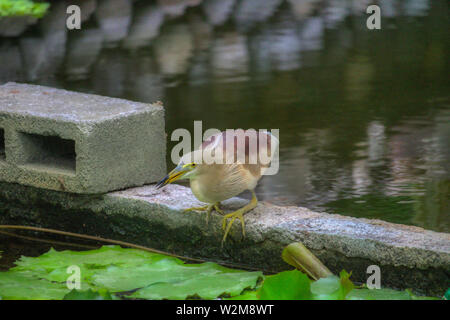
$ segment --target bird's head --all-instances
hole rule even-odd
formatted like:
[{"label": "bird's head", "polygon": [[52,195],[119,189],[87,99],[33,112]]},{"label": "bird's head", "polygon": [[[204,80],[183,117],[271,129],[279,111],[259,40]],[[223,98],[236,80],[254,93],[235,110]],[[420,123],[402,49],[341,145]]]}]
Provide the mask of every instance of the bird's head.
[{"label": "bird's head", "polygon": [[193,158],[190,154],[186,154],[188,155],[183,156],[177,166],[162,179],[156,186],[158,189],[168,184],[181,179],[188,179],[193,177],[197,174],[199,165]]}]

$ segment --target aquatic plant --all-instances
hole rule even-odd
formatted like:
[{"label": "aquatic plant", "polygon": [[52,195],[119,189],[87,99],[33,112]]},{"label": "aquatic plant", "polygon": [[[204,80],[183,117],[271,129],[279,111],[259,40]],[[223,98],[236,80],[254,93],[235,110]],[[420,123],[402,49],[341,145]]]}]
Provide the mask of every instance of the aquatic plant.
[{"label": "aquatic plant", "polygon": [[[114,299],[191,299],[290,300],[310,299],[314,300],[375,299],[389,300],[396,299],[421,299],[409,291],[397,291],[389,289],[370,290],[366,288],[357,288],[350,280],[350,274],[343,270],[339,276],[332,275],[318,260],[312,263],[299,262],[313,274],[321,274],[318,280],[311,279],[304,273],[297,270],[286,271],[273,275],[264,276],[260,271],[253,272],[227,268],[211,262],[188,264],[175,257],[136,249],[126,249],[119,246],[104,246],[98,249],[86,251],[57,251],[53,249],[38,257],[22,257],[16,262],[16,266],[4,272],[0,272],[0,299],[79,299],[83,300]],[[290,256],[291,261],[304,261],[297,254],[309,256],[307,252],[297,245],[288,246],[283,256]],[[70,266],[79,268],[80,288],[71,290],[67,285],[67,280],[71,277]]]}]

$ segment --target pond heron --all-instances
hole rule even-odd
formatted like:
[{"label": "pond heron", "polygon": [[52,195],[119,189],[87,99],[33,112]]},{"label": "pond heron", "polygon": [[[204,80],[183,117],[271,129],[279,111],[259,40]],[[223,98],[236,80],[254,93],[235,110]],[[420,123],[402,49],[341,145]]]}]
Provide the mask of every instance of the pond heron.
[{"label": "pond heron", "polygon": [[270,166],[278,146],[278,139],[267,131],[245,130],[240,129],[224,131],[211,136],[202,143],[198,149],[182,156],[177,166],[155,186],[159,188],[180,179],[189,179],[191,189],[196,198],[207,205],[200,207],[189,208],[184,211],[203,211],[207,213],[206,221],[208,221],[211,211],[214,210],[221,214],[225,214],[220,207],[220,202],[235,196],[247,190],[252,193],[252,199],[247,205],[233,212],[224,215],[222,225],[224,232],[222,242],[223,246],[234,221],[238,218],[241,222],[243,236],[245,236],[245,225],[243,215],[257,206],[257,200],[254,190],[260,179]]}]

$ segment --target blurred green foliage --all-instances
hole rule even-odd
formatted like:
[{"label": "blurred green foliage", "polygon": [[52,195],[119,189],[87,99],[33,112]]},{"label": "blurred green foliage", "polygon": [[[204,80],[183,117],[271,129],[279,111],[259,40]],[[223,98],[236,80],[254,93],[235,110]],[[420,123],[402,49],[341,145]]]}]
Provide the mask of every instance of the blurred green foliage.
[{"label": "blurred green foliage", "polygon": [[41,2],[43,3],[38,3],[28,0],[0,0],[0,17],[5,16],[20,16],[29,15],[34,17],[39,18],[43,17],[47,11],[50,5],[49,3]]}]

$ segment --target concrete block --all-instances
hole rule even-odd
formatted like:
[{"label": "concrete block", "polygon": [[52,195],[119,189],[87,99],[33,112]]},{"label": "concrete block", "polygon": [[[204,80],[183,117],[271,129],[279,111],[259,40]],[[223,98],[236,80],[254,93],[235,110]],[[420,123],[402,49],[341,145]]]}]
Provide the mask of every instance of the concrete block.
[{"label": "concrete block", "polygon": [[0,180],[49,189],[77,193],[100,193],[157,181],[166,171],[165,153],[164,108],[160,105],[140,103],[88,94],[79,93],[35,85],[8,83],[0,87]]}]

